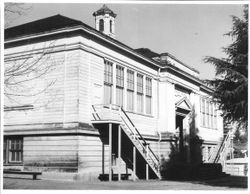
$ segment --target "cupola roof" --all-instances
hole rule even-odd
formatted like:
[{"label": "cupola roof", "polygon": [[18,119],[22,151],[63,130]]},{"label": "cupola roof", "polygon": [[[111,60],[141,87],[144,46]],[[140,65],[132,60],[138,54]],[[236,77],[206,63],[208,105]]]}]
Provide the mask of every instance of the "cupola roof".
[{"label": "cupola roof", "polygon": [[100,9],[93,13],[93,16],[103,15],[108,14],[115,18],[117,14],[116,14],[104,4]]}]

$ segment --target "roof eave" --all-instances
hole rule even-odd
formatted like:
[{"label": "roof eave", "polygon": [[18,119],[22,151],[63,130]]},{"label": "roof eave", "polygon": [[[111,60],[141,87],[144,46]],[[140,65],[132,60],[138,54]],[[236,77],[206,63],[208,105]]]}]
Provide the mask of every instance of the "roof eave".
[{"label": "roof eave", "polygon": [[131,48],[127,47],[126,49],[125,46],[126,45],[120,45],[123,43],[120,43],[112,41],[112,38],[108,37],[108,40],[106,36],[106,35],[96,32],[95,30],[89,29],[82,25],[77,25],[75,26],[67,27],[54,30],[50,31],[46,31],[44,32],[31,34],[13,38],[14,39],[8,39],[3,42],[6,44],[11,43],[19,41],[22,41],[26,39],[29,39],[42,37],[50,35],[53,35],[65,32],[72,32],[76,30],[83,30],[86,32],[98,37],[105,41],[110,43],[113,45],[125,50],[133,55],[138,57],[148,62],[158,68],[161,68],[162,66],[161,64],[136,52]]}]

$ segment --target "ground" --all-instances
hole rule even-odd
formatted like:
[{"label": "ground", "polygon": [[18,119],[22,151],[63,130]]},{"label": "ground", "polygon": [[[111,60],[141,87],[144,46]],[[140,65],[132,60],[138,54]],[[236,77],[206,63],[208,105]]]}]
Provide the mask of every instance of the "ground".
[{"label": "ground", "polygon": [[51,190],[56,189],[79,190],[83,189],[84,190],[130,190],[225,190],[229,189],[238,190],[247,189],[247,177],[241,177],[231,176],[223,178],[204,181],[170,181],[160,180],[162,181],[157,180],[143,181],[142,180],[133,182],[134,181],[108,182],[81,182],[73,181],[43,180],[45,179],[36,180],[20,178],[3,178],[3,188],[6,189],[49,189]]}]

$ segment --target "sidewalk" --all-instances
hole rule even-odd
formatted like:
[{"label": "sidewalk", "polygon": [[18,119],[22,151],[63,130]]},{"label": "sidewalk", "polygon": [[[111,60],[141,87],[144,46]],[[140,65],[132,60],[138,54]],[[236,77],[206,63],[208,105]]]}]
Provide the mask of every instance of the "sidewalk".
[{"label": "sidewalk", "polygon": [[224,190],[247,189],[247,177],[241,177],[231,176],[223,178],[205,181],[161,181],[157,180],[143,181],[134,181],[136,182],[131,181],[113,182],[88,182],[66,181],[46,180],[42,179],[38,180],[25,179],[9,178],[3,178],[3,189],[44,189],[42,190],[48,189],[52,190],[56,189],[69,190]]}]

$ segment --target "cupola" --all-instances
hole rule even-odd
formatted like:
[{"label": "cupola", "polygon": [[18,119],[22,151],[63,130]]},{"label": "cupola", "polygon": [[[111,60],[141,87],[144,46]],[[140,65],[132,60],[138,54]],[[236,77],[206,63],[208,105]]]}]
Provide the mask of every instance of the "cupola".
[{"label": "cupola", "polygon": [[100,9],[93,13],[93,15],[95,18],[95,26],[96,30],[97,30],[113,38],[115,38],[115,20],[116,14],[104,4]]}]

